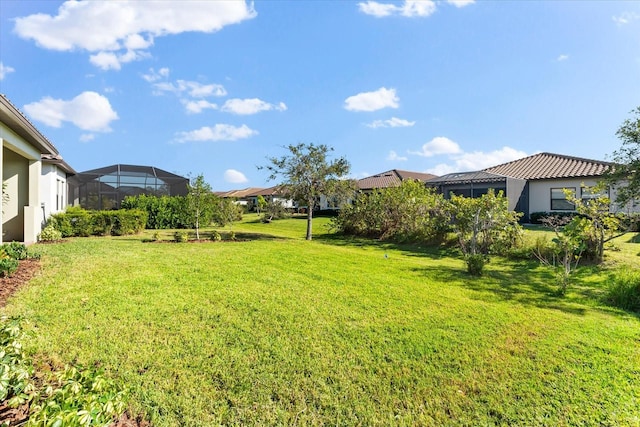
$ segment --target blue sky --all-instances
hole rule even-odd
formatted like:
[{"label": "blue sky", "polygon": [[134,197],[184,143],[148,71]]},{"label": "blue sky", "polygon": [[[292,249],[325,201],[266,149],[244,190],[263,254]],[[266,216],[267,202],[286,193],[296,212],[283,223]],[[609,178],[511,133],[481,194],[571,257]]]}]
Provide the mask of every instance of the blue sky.
[{"label": "blue sky", "polygon": [[395,168],[439,174],[480,169],[542,151],[605,160],[621,145],[614,132],[640,102],[640,2],[594,1],[272,1],[41,1],[3,0],[0,4],[0,91],[28,116],[76,170],[82,171],[118,163],[152,165],[184,176],[202,174],[215,190],[274,185],[257,166],[267,164],[266,157],[286,154],[284,146],[301,142],[326,143],[351,162],[352,176],[358,178]]}]

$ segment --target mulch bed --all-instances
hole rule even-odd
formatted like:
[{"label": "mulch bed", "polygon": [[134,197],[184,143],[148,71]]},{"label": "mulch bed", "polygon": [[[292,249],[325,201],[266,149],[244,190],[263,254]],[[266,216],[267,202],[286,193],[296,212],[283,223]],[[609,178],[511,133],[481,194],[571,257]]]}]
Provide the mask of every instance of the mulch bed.
[{"label": "mulch bed", "polygon": [[[19,266],[16,272],[9,277],[4,277],[0,278],[0,307],[4,307],[11,296],[21,287],[27,284],[31,278],[35,276],[40,269],[40,261],[36,259],[28,259],[19,261]],[[9,408],[5,400],[0,403],[0,422],[9,422],[9,426],[16,426],[24,424],[28,419],[28,405],[23,405],[17,409]],[[125,413],[110,427],[151,427],[149,422],[140,418],[131,418]]]},{"label": "mulch bed", "polygon": [[19,288],[27,283],[40,269],[40,261],[36,259],[28,259],[19,261],[19,266],[16,272],[9,277],[4,277],[0,278],[0,307],[4,307],[6,304],[9,297],[15,293]]}]

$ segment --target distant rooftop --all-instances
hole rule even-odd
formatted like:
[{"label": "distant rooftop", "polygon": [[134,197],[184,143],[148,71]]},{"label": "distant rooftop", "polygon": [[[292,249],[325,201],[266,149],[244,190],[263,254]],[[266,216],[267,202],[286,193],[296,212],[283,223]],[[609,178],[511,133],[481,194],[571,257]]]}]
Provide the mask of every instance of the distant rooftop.
[{"label": "distant rooftop", "polygon": [[600,176],[614,163],[544,152],[516,160],[484,169],[483,171],[527,180],[544,179],[586,177]]},{"label": "distant rooftop", "polygon": [[424,182],[437,177],[435,175],[426,173],[407,171],[394,169],[389,171],[381,173],[368,177],[363,178],[357,181],[357,185],[360,190],[366,190],[399,186],[402,181],[409,179],[418,180]]}]

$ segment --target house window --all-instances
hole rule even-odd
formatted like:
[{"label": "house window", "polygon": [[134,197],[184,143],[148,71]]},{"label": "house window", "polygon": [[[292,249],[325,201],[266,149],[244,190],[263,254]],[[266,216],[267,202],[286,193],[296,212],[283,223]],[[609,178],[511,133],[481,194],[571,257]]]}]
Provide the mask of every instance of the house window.
[{"label": "house window", "polygon": [[576,192],[576,188],[551,188],[551,210],[575,210],[575,205],[568,201],[564,191],[566,190],[570,190],[572,195],[575,197]]},{"label": "house window", "polygon": [[581,199],[586,201],[603,197],[609,198],[609,192],[608,188],[600,191],[598,191],[593,187],[582,186],[581,189]]}]

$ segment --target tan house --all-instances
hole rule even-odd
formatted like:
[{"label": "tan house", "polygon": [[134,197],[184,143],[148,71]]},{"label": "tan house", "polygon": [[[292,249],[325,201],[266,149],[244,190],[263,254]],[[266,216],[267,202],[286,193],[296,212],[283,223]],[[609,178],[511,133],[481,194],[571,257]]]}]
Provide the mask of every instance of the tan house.
[{"label": "tan house", "polygon": [[[73,172],[72,168],[62,160],[58,151],[53,145],[4,95],[0,94],[0,141],[2,142],[1,165],[3,188],[3,202],[0,218],[0,242],[20,241],[27,243],[35,242],[47,215],[63,209],[66,205],[66,177]],[[51,182],[55,182],[52,189]]]},{"label": "tan house", "polygon": [[[613,164],[609,162],[543,152],[520,159],[484,169],[480,171],[453,173],[429,180],[427,185],[435,187],[447,197],[450,193],[472,197],[477,197],[485,193],[491,188],[497,191],[502,190],[509,200],[509,209],[524,213],[523,218],[526,222],[534,212],[570,212],[576,209],[567,200],[563,189],[568,189],[578,197],[586,199],[596,196],[588,190],[601,181],[604,173]],[[637,210],[638,207],[629,206],[621,207],[612,203],[611,208],[612,212],[619,211]],[[613,201],[616,197],[615,188],[607,190],[607,196]]]}]

